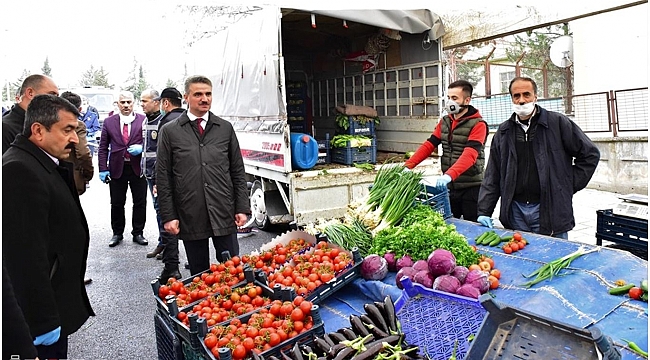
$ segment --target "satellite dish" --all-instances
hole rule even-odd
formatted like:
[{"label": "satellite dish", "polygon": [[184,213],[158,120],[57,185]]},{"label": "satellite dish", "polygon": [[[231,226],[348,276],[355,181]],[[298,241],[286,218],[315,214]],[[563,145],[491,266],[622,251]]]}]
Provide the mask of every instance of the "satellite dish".
[{"label": "satellite dish", "polygon": [[572,37],[567,35],[556,38],[551,45],[549,53],[550,59],[553,64],[561,68],[565,68],[571,66],[573,63],[573,41]]}]

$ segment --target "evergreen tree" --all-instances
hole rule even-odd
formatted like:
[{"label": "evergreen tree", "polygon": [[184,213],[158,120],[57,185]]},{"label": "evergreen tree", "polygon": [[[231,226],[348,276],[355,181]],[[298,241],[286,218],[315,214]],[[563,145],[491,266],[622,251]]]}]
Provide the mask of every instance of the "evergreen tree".
[{"label": "evergreen tree", "polygon": [[91,65],[89,70],[85,71],[82,75],[82,77],[79,83],[79,85],[84,86],[92,86],[95,80],[95,76],[96,72],[93,65]]},{"label": "evergreen tree", "polygon": [[131,71],[130,71],[127,79],[124,83],[122,87],[123,90],[129,91],[135,94],[137,89],[138,83],[137,71],[138,67],[138,63],[135,57],[134,57],[133,61],[134,61],[133,67]]},{"label": "evergreen tree", "polygon": [[[562,25],[557,25],[541,29],[530,31],[522,35],[514,35],[514,43],[505,51],[509,61],[514,62],[523,54],[525,53],[520,65],[527,67],[542,68],[546,62],[548,82],[548,93],[549,97],[560,97],[566,95],[567,91],[566,86],[566,81],[567,71],[556,66],[549,60],[550,44],[558,37],[564,35],[571,35],[567,24]],[[522,76],[530,77],[535,80],[538,85],[538,96],[543,97],[543,74],[541,70],[529,69],[523,68],[521,72]]]},{"label": "evergreen tree", "polygon": [[176,88],[176,82],[172,81],[174,80],[168,79],[166,83],[165,88],[171,88],[169,87]]},{"label": "evergreen tree", "polygon": [[50,58],[46,57],[44,64],[41,70],[41,71],[43,75],[52,76],[51,73],[51,69],[49,65],[49,59]]},{"label": "evergreen tree", "polygon": [[31,75],[30,71],[24,68],[22,75],[14,82],[9,84],[9,88],[10,94],[7,93],[7,88],[6,83],[3,87],[2,94],[3,92],[3,99],[8,99],[8,101],[14,102],[17,94],[22,84],[27,77]]},{"label": "evergreen tree", "polygon": [[114,88],[114,85],[109,83],[108,78],[108,73],[104,70],[103,65],[100,69],[95,72],[94,81],[93,80],[93,85],[97,86],[101,86],[112,89]]}]

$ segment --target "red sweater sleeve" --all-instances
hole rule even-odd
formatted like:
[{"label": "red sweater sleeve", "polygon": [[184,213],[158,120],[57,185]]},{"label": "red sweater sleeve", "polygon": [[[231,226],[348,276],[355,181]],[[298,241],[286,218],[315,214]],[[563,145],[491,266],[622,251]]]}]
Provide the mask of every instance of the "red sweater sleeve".
[{"label": "red sweater sleeve", "polygon": [[[431,155],[434,150],[436,150],[436,146],[431,142],[431,139],[424,142],[409,159],[405,162],[405,166],[409,169],[413,169],[415,167]],[[439,143],[441,131],[441,122],[439,121],[437,125],[432,134],[432,138],[437,139]]]},{"label": "red sweater sleeve", "polygon": [[478,157],[478,152],[475,147],[477,145],[484,146],[487,134],[487,126],[485,122],[481,121],[476,124],[472,129],[469,135],[467,143],[459,159],[447,170],[446,174],[452,178],[452,181],[457,179],[462,174],[475,164],[476,160]]}]

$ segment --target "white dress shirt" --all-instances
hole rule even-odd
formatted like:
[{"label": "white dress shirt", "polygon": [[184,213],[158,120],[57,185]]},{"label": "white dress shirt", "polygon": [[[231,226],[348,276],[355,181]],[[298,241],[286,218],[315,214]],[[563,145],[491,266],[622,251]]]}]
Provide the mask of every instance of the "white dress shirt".
[{"label": "white dress shirt", "polygon": [[[203,120],[200,124],[204,130],[209,116],[209,111],[202,116],[200,118],[204,119]],[[199,118],[199,116],[197,116],[188,111],[187,114],[187,115],[191,122],[192,121],[196,121],[197,118]]]}]

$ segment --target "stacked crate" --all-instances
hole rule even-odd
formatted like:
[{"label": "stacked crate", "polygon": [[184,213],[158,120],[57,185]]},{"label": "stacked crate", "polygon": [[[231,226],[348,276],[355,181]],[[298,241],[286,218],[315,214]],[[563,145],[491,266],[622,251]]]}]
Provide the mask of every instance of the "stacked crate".
[{"label": "stacked crate", "polygon": [[372,139],[372,145],[363,147],[351,147],[348,141],[347,147],[336,148],[332,148],[332,162],[348,165],[367,163],[375,164],[377,151],[376,142],[375,125],[375,121],[369,121],[362,124],[353,117],[355,116],[348,116],[349,127],[346,130],[337,125],[337,134],[354,135],[361,135],[373,138]]},{"label": "stacked crate", "polygon": [[331,151],[330,138],[329,133],[326,133],[326,136],[324,140],[317,140],[318,146],[318,159],[316,163],[317,165],[326,164],[331,164]]},{"label": "stacked crate", "polygon": [[296,132],[308,134],[312,133],[307,120],[307,90],[305,82],[287,82],[287,113],[289,126],[291,132]]}]

